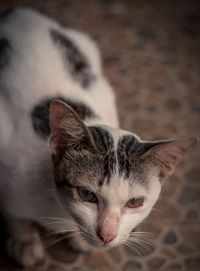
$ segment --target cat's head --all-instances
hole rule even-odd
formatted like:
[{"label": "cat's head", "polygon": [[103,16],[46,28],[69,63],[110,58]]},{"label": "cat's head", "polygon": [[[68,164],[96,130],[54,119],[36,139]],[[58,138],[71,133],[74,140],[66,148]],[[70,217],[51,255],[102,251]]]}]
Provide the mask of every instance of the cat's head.
[{"label": "cat's head", "polygon": [[150,142],[140,140],[137,136],[129,132],[119,129],[106,126],[100,126],[86,127],[75,112],[63,102],[55,101],[50,105],[50,126],[53,135],[51,139],[51,145],[53,152],[53,158],[56,190],[63,206],[70,213],[79,232],[80,238],[89,246],[97,248],[108,248],[125,242],[134,228],[148,215],[159,196],[163,180],[173,172],[177,163],[182,157],[187,152],[192,148],[197,141],[196,139],[185,139]]}]

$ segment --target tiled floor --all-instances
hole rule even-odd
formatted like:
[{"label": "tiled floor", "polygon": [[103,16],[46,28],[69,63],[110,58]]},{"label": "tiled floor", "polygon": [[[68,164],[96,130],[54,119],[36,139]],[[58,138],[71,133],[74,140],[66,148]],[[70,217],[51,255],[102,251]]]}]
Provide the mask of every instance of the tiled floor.
[{"label": "tiled floor", "polygon": [[[0,0],[0,12],[8,8],[20,5],[32,6],[56,18],[64,24],[90,33],[98,43],[102,53],[105,73],[110,80],[116,91],[120,120],[123,128],[133,131],[145,139],[153,139],[183,136],[199,136],[200,130],[200,1],[178,1],[118,0],[74,0],[40,1]],[[52,247],[50,252],[54,254],[54,258],[70,262],[68,265],[60,265],[49,258],[42,265],[26,271],[38,271],[42,270],[55,271],[63,270],[84,271],[113,271],[140,271],[158,270],[165,271],[195,271],[200,270],[200,156],[199,146],[179,165],[177,171],[164,185],[162,196],[148,220],[139,227],[154,233],[154,247],[144,250],[142,255],[137,255],[130,249],[123,247],[113,249],[106,253],[97,253],[86,255],[80,255],[57,246]],[[0,259],[0,271],[22,270],[14,265],[3,254]]]}]

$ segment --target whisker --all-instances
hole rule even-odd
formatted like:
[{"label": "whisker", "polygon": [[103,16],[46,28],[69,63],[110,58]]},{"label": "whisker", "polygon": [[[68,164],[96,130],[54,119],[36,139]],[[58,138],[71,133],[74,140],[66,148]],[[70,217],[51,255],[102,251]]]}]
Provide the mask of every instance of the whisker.
[{"label": "whisker", "polygon": [[135,232],[131,232],[130,235],[137,235],[135,234],[144,235],[153,236],[154,234],[154,233],[142,231],[137,231]]},{"label": "whisker", "polygon": [[140,249],[138,247],[135,243],[133,244],[134,243],[129,243],[128,239],[124,244],[135,251],[137,255],[141,255]]},{"label": "whisker", "polygon": [[45,222],[44,220],[42,223],[45,227],[45,225],[47,226],[53,224],[57,224],[61,223],[60,224],[65,226],[69,225],[73,226],[77,226],[77,223],[72,221],[68,219],[63,218],[51,217],[44,217],[41,219],[45,220],[44,219],[48,221]]},{"label": "whisker", "polygon": [[70,229],[72,230],[59,230],[48,233],[42,236],[41,235],[41,239],[46,239],[54,236],[60,234],[64,233],[68,233],[69,231],[69,233],[77,231],[74,229]]},{"label": "whisker", "polygon": [[89,240],[94,241],[96,240],[90,235],[92,234],[89,233],[84,231],[84,232],[81,233],[84,234],[85,234]]},{"label": "whisker", "polygon": [[152,244],[153,238],[153,234],[148,232],[142,231],[139,231],[135,232],[131,232],[129,237],[125,244],[128,244],[129,246],[130,247],[136,251],[136,253],[142,254],[143,255],[146,250],[155,245]]},{"label": "whisker", "polygon": [[129,240],[133,241],[137,241],[148,244],[148,245],[152,245],[151,241],[153,241],[153,240],[148,238],[142,237],[144,238],[139,239],[135,237],[130,237]]},{"label": "whisker", "polygon": [[130,235],[129,240],[136,240],[143,241],[148,243],[152,243],[153,241],[153,239],[151,237],[147,236],[143,236],[137,235],[139,236],[131,236]]},{"label": "whisker", "polygon": [[144,254],[144,247],[143,247],[139,244],[136,242],[130,242],[129,240],[129,246],[135,249],[136,253],[141,256]]},{"label": "whisker", "polygon": [[136,241],[138,245],[144,249],[145,252],[149,247],[151,247],[148,243],[142,242],[141,242],[137,240],[138,241]]},{"label": "whisker", "polygon": [[132,232],[131,234],[130,232],[130,237],[141,237],[141,239],[145,240],[152,241],[154,240],[155,234],[146,232]]},{"label": "whisker", "polygon": [[145,250],[146,252],[146,248],[144,244],[140,242],[138,241],[140,240],[135,239],[137,240],[128,240],[132,243],[133,242],[136,246],[137,244],[137,246],[140,250],[142,256],[144,253]]},{"label": "whisker", "polygon": [[67,239],[71,237],[72,236],[78,232],[73,232],[71,233],[70,233],[66,235],[59,238],[53,242],[48,245],[47,247],[53,246],[53,245],[57,244],[57,243]]},{"label": "whisker", "polygon": [[76,223],[68,219],[59,217],[41,217],[41,219],[51,220],[56,221],[62,221],[70,223],[74,223],[72,224]]},{"label": "whisker", "polygon": [[144,240],[136,239],[138,238],[135,238],[128,240],[132,243],[136,244],[144,249],[145,252],[148,248],[153,247],[153,244],[150,243]]},{"label": "whisker", "polygon": [[74,223],[70,223],[62,221],[53,221],[51,222],[47,222],[42,224],[46,226],[57,224],[60,224],[62,226],[68,226],[69,225],[76,226],[76,224]]}]

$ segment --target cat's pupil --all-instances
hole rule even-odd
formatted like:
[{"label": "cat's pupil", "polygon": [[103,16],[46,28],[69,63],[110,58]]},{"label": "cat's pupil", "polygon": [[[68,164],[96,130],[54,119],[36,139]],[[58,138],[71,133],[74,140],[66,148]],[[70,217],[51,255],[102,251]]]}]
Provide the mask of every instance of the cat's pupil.
[{"label": "cat's pupil", "polygon": [[78,193],[81,199],[86,202],[90,202],[95,203],[97,202],[97,198],[95,194],[95,193],[92,192],[84,188],[79,187],[78,189]]}]

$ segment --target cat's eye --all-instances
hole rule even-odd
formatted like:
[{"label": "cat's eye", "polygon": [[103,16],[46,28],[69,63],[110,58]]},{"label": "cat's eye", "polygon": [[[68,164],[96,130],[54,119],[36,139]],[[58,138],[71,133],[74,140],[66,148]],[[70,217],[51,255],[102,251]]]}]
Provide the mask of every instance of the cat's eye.
[{"label": "cat's eye", "polygon": [[126,207],[131,208],[137,208],[143,205],[144,201],[144,198],[142,197],[137,197],[133,198],[126,203]]},{"label": "cat's eye", "polygon": [[81,199],[86,202],[96,203],[98,201],[96,196],[95,193],[92,192],[84,188],[78,187],[78,193]]}]

